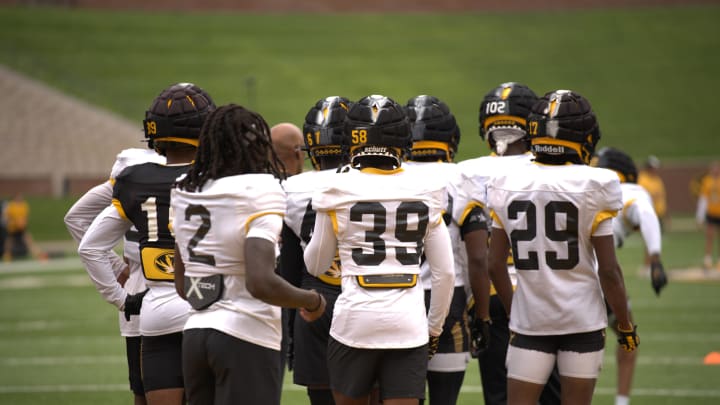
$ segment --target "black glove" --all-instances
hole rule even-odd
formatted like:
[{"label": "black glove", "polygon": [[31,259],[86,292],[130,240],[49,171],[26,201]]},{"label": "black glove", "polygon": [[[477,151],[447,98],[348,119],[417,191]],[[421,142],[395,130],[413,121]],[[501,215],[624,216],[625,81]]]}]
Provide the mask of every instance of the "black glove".
[{"label": "black glove", "polygon": [[618,339],[618,343],[623,347],[625,351],[630,352],[634,351],[639,345],[640,340],[637,334],[637,325],[633,325],[632,330],[625,330],[621,328],[618,323],[617,327]]},{"label": "black glove", "polygon": [[491,320],[485,320],[474,318],[471,324],[471,335],[472,339],[471,346],[471,353],[472,357],[476,357],[483,352],[489,347],[490,339],[490,330]]},{"label": "black glove", "polygon": [[440,341],[440,337],[438,336],[434,336],[430,335],[429,337],[429,341],[428,345],[429,353],[428,360],[430,360],[435,354],[438,350]]},{"label": "black glove", "polygon": [[651,263],[651,280],[652,286],[658,296],[659,296],[662,289],[666,286],[668,282],[667,277],[662,264],[660,261]]},{"label": "black glove", "polygon": [[135,294],[128,294],[125,300],[124,309],[124,315],[126,320],[130,322],[131,315],[139,315],[141,308],[143,299],[145,295],[149,290],[147,289],[142,292]]}]

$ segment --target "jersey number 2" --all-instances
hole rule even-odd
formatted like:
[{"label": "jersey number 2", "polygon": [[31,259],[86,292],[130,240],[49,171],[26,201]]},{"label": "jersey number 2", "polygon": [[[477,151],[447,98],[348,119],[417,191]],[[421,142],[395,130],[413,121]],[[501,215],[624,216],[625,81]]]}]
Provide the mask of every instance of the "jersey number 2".
[{"label": "jersey number 2", "polygon": [[202,255],[196,254],[194,250],[202,239],[206,236],[211,227],[210,211],[202,205],[189,204],[185,211],[185,220],[188,221],[194,216],[198,216],[200,218],[201,222],[199,227],[189,242],[187,248],[189,259],[189,261],[201,263],[212,266],[215,266],[215,258],[211,255]]}]

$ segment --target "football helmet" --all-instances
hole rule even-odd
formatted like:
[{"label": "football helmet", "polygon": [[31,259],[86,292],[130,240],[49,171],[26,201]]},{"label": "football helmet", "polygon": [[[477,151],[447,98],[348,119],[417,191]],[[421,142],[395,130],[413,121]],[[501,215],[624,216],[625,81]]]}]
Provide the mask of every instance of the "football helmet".
[{"label": "football helmet", "polygon": [[588,100],[578,93],[568,90],[555,90],[547,93],[534,105],[528,118],[527,129],[530,137],[532,150],[535,155],[549,161],[562,162],[571,162],[588,164],[593,156],[596,146],[601,136],[597,118]]},{"label": "football helmet", "polygon": [[452,161],[457,151],[460,139],[460,130],[453,115],[447,105],[436,97],[427,95],[421,95],[408,100],[405,109],[411,128],[412,146],[410,153],[410,160],[440,160],[448,162]]},{"label": "football helmet", "polygon": [[[479,109],[479,132],[482,139],[487,141],[492,151],[502,155],[508,144],[522,139],[526,141],[529,149],[529,138],[526,131],[527,118],[533,105],[538,101],[538,96],[526,85],[515,82],[508,82],[500,85],[487,93],[481,102]],[[508,135],[504,137],[499,151],[497,141],[493,135],[496,130]]]},{"label": "football helmet", "polygon": [[197,147],[199,135],[205,119],[216,107],[209,94],[199,87],[191,83],[177,83],[162,91],[154,100],[151,106],[146,112],[143,124],[145,137],[150,149],[155,149],[155,141],[166,141],[184,143]]},{"label": "football helmet", "polygon": [[638,174],[637,168],[631,157],[622,151],[618,149],[610,147],[605,147],[600,149],[592,160],[591,165],[598,167],[610,169],[618,173],[621,181],[622,182],[636,183]]},{"label": "football helmet", "polygon": [[321,169],[321,160],[325,158],[334,158],[340,161],[344,155],[343,147],[344,127],[344,121],[351,104],[347,97],[331,96],[319,100],[307,113],[303,127],[304,139],[306,150],[314,168],[317,170]]},{"label": "football helmet", "polygon": [[345,140],[345,147],[349,154],[352,166],[358,166],[360,158],[374,156],[383,157],[391,159],[396,167],[400,167],[403,154],[411,145],[411,135],[409,122],[402,106],[390,98],[382,95],[371,95],[363,98],[352,105],[347,114],[344,125]]}]

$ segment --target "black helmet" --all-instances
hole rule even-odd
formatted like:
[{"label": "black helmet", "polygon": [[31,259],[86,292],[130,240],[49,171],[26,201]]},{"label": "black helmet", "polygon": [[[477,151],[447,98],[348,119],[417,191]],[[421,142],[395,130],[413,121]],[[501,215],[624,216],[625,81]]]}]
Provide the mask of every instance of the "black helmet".
[{"label": "black helmet", "polygon": [[316,103],[307,113],[303,127],[304,139],[307,152],[313,166],[318,171],[321,167],[320,162],[323,158],[328,157],[341,158],[344,154],[343,150],[344,124],[345,118],[351,104],[347,97],[331,96],[318,100]]},{"label": "black helmet", "polygon": [[592,160],[592,165],[598,167],[610,169],[616,171],[620,176],[621,182],[636,183],[638,174],[637,168],[631,157],[622,151],[618,149],[610,147],[606,147],[599,150],[596,156]]},{"label": "black helmet", "polygon": [[209,94],[199,87],[191,83],[179,83],[171,86],[160,93],[146,112],[143,123],[145,136],[149,149],[155,149],[155,141],[161,141],[176,142],[189,144],[197,147],[200,131],[207,116],[215,109],[215,105]]},{"label": "black helmet", "polygon": [[518,131],[518,135],[527,142],[529,147],[529,138],[527,134],[527,118],[533,105],[537,102],[538,96],[526,85],[514,82],[508,82],[500,85],[487,93],[481,102],[479,110],[479,132],[482,139],[487,141],[491,150],[496,151],[496,143],[491,134],[493,130],[502,128]]},{"label": "black helmet", "polygon": [[460,140],[460,130],[453,115],[447,105],[436,97],[427,95],[422,95],[409,99],[405,108],[411,128],[412,140],[412,148],[410,152],[411,160],[435,160],[452,161],[457,151]]},{"label": "black helmet", "polygon": [[537,156],[545,156],[558,162],[572,162],[588,164],[593,155],[597,144],[600,138],[600,132],[597,119],[588,100],[579,94],[569,90],[556,90],[545,94],[533,107],[528,119],[528,131],[531,141],[533,153]]},{"label": "black helmet", "polygon": [[409,123],[403,108],[391,98],[380,95],[371,95],[365,97],[353,104],[347,114],[344,127],[346,145],[353,166],[357,166],[357,158],[371,156],[379,156],[393,159],[396,166],[400,166],[403,153],[410,148],[411,136]]}]

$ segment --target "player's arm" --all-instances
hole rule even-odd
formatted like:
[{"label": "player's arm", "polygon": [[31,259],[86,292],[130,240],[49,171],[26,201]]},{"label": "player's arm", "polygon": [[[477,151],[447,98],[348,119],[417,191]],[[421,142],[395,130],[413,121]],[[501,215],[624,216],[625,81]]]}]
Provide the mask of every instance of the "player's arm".
[{"label": "player's arm", "polygon": [[282,242],[280,252],[280,258],[278,268],[279,273],[282,277],[293,285],[298,287],[301,285],[302,271],[304,264],[303,251],[298,236],[284,223],[281,234]]},{"label": "player's arm", "polygon": [[476,206],[469,210],[468,214],[464,217],[460,227],[464,242],[468,260],[468,278],[471,288],[475,305],[475,310],[476,318],[482,320],[489,320],[489,307],[490,279],[488,273],[487,263],[488,245],[488,222],[485,215],[484,210],[481,206]]},{"label": "player's arm", "polygon": [[114,272],[111,257],[116,256],[112,250],[119,243],[126,231],[131,228],[132,224],[120,216],[116,209],[112,206],[108,206],[94,220],[81,240],[78,252],[85,266],[89,276],[104,299],[122,311],[125,304],[127,293],[117,281],[117,276]]},{"label": "player's arm", "polygon": [[448,229],[440,216],[437,223],[431,225],[425,240],[425,256],[431,272],[431,295],[427,318],[428,318],[429,336],[440,336],[444,322],[449,310],[452,299],[454,287],[454,273],[452,247]]},{"label": "player's arm", "polygon": [[638,199],[628,209],[625,215],[627,219],[634,225],[640,227],[640,232],[643,238],[650,261],[652,287],[659,296],[661,289],[667,285],[667,279],[661,259],[662,234],[659,220],[649,200],[644,200]]},{"label": "player's arm", "polygon": [[321,316],[325,308],[325,300],[322,295],[314,291],[305,290],[295,287],[287,282],[275,272],[275,248],[282,225],[282,218],[278,215],[271,214],[258,217],[250,222],[244,249],[246,272],[246,285],[248,290],[253,297],[272,305],[290,308],[301,308],[301,316],[307,320],[314,320]]},{"label": "player's arm", "polygon": [[185,294],[184,283],[185,266],[181,256],[179,247],[176,242],[175,247],[173,259],[174,283],[177,294],[183,299],[187,299]]},{"label": "player's arm", "polygon": [[507,234],[503,228],[499,227],[500,223],[496,221],[493,227],[492,236],[490,239],[488,258],[488,270],[489,276],[500,300],[509,318],[511,311],[513,292],[512,284],[507,267],[508,253],[511,247]]},{"label": "player's arm", "polygon": [[304,252],[304,262],[309,273],[317,277],[324,273],[331,266],[334,259],[337,247],[337,239],[334,232],[332,220],[326,212],[318,211],[316,216],[313,235]]},{"label": "player's arm", "polygon": [[599,223],[596,231],[591,237],[591,242],[595,251],[598,263],[598,275],[604,295],[609,305],[616,317],[620,327],[626,329],[632,325],[627,305],[627,297],[621,267],[617,261],[612,234],[612,230],[611,219],[607,219]]}]

